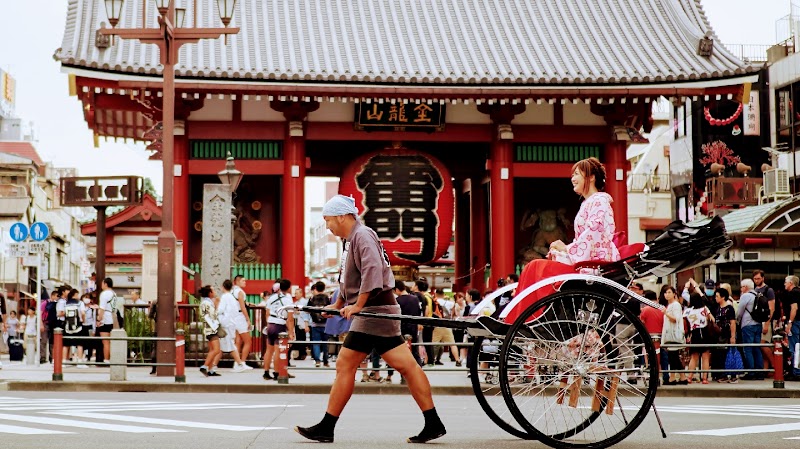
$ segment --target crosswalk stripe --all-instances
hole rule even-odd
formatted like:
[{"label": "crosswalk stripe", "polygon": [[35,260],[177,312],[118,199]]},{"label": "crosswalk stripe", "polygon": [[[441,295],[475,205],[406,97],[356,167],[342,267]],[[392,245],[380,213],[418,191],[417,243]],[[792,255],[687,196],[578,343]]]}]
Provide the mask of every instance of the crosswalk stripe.
[{"label": "crosswalk stripe", "polygon": [[[37,424],[47,424],[59,426],[87,428],[97,430],[105,430],[129,433],[169,433],[186,432],[181,430],[155,428],[149,427],[131,426],[101,423],[96,423],[47,417],[43,416],[39,416],[35,417]],[[5,414],[0,414],[0,420],[31,422],[32,417],[28,416]]]},{"label": "crosswalk stripe", "polygon": [[800,430],[800,422],[795,422],[793,423],[776,424],[770,425],[751,426],[732,428],[715,429],[678,432],[673,432],[677,434],[692,435],[721,436],[729,436],[750,434],[767,433],[790,431]]},{"label": "crosswalk stripe", "polygon": [[71,416],[90,419],[120,421],[135,423],[150,424],[169,426],[210,429],[241,432],[244,431],[279,430],[286,429],[283,427],[252,427],[232,425],[186,421],[165,419],[152,418],[137,416],[104,414],[100,413],[78,412],[77,413],[63,412],[65,414],[69,413]]},{"label": "crosswalk stripe", "polygon": [[659,411],[687,414],[712,414],[716,415],[745,416],[772,418],[800,418],[800,413],[796,412],[791,413],[784,411],[773,411],[757,412],[749,411],[721,410],[713,408],[701,409],[687,409],[682,407],[666,406],[658,407]]},{"label": "crosswalk stripe", "polygon": [[62,410],[66,409],[75,410],[84,410],[88,411],[95,410],[103,411],[114,410],[127,410],[131,409],[142,410],[176,410],[206,408],[219,408],[229,406],[231,404],[221,403],[176,404],[178,403],[168,404],[156,404],[150,405],[146,404],[142,405],[134,403],[130,403],[130,405],[104,404],[99,404],[85,405],[64,403],[66,404],[42,405],[33,405],[9,407],[0,407],[2,411],[20,410],[24,411],[45,410]]},{"label": "crosswalk stripe", "polygon": [[74,432],[68,432],[53,430],[38,429],[34,428],[19,426],[14,426],[10,425],[0,424],[0,433],[6,433],[24,435],[35,435],[58,434],[71,434]]},{"label": "crosswalk stripe", "polygon": [[[79,407],[67,407],[72,411],[83,411],[88,412],[99,411],[108,412],[145,411],[173,411],[188,410],[211,409],[215,410],[230,409],[255,409],[278,408],[289,408],[302,407],[302,405],[246,405],[226,404],[222,405],[212,404],[177,404],[165,406],[139,407],[134,405],[125,407],[87,407],[83,408]],[[6,409],[9,410],[28,411],[37,410],[47,412],[60,413],[64,406],[57,409],[53,407],[21,407],[14,409]]]}]

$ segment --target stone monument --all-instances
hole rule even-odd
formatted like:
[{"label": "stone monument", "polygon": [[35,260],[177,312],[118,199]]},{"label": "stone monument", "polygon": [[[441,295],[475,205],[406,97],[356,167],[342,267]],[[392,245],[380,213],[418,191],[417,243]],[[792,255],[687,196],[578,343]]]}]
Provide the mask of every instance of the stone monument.
[{"label": "stone monument", "polygon": [[214,288],[218,295],[222,293],[221,286],[225,279],[229,279],[231,271],[232,239],[231,214],[232,193],[228,184],[203,184],[202,245],[201,285],[210,285]]}]

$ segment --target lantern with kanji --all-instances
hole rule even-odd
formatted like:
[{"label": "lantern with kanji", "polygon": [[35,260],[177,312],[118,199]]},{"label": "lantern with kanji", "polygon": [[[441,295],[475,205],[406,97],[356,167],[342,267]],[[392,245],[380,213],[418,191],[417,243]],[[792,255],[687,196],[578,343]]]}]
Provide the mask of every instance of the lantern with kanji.
[{"label": "lantern with kanji", "polygon": [[430,155],[400,147],[393,147],[364,155],[355,160],[344,170],[339,189],[341,194],[354,197],[362,221],[376,231],[393,265],[422,265],[431,263],[443,256],[450,246],[454,209],[454,195],[450,173],[439,160]]}]

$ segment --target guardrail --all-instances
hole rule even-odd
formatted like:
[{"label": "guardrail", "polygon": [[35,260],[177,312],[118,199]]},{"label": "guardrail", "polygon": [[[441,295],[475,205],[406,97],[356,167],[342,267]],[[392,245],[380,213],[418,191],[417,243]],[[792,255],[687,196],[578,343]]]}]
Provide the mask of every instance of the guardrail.
[{"label": "guardrail", "polygon": [[[175,366],[175,381],[179,383],[186,383],[185,368],[185,345],[184,332],[181,328],[176,331],[176,337],[127,337],[124,329],[113,329],[110,337],[94,336],[73,336],[63,335],[63,329],[53,329],[53,381],[63,381],[63,365],[82,365],[107,366],[111,368],[110,375],[112,381],[126,381],[126,366]],[[64,339],[85,341],[90,340],[119,342],[138,341],[174,341],[176,346],[175,363],[132,363],[127,361],[127,344],[112,344],[110,352],[110,362],[78,362],[66,361],[62,360],[63,343]],[[98,348],[97,351],[103,351],[103,348]]]},{"label": "guardrail", "polygon": [[785,382],[783,368],[784,364],[783,357],[783,336],[779,335],[774,335],[772,343],[706,344],[660,344],[660,337],[653,339],[658,354],[661,349],[677,348],[675,349],[692,348],[726,349],[732,347],[756,347],[760,348],[765,347],[773,347],[772,362],[773,369],[748,369],[744,368],[740,369],[716,369],[676,370],[668,369],[659,371],[663,373],[751,373],[774,373],[773,384],[773,389],[781,389],[785,388]]}]

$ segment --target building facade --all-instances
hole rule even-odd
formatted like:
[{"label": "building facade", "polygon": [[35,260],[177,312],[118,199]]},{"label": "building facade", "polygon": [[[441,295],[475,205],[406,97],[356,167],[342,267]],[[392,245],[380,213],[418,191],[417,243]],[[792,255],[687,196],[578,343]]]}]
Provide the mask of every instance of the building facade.
[{"label": "building facade", "polygon": [[[182,260],[183,266],[200,261],[200,212],[191,206],[201,199],[202,184],[214,178],[229,150],[245,174],[236,196],[250,258],[282,264],[284,278],[305,278],[304,185],[307,176],[340,176],[340,192],[356,196],[365,222],[376,228],[391,257],[401,270],[437,261],[454,245],[454,284],[482,288],[515,271],[518,264],[535,256],[542,215],[561,217],[567,235],[579,204],[568,183],[573,162],[594,155],[606,164],[618,230],[628,232],[627,147],[641,131],[651,131],[651,103],[663,96],[679,102],[687,98],[732,98],[757,79],[750,68],[718,44],[697,0],[679,0],[652,11],[628,11],[627,1],[615,0],[590,5],[576,0],[565,5],[527,0],[473,4],[452,0],[432,4],[418,0],[374,8],[363,2],[264,1],[239,3],[232,24],[242,30],[235,36],[182,47],[176,72],[175,199],[175,233],[188,244]],[[136,41],[119,41],[115,46],[98,46],[94,33],[106,19],[100,2],[70,0],[64,39],[56,55],[96,137],[140,138],[160,120],[161,80],[157,54]],[[127,1],[118,26],[122,28],[141,26],[140,5]],[[212,23],[216,16],[213,0],[198,0],[199,23]],[[144,21],[154,27],[157,13],[150,8]]]}]

